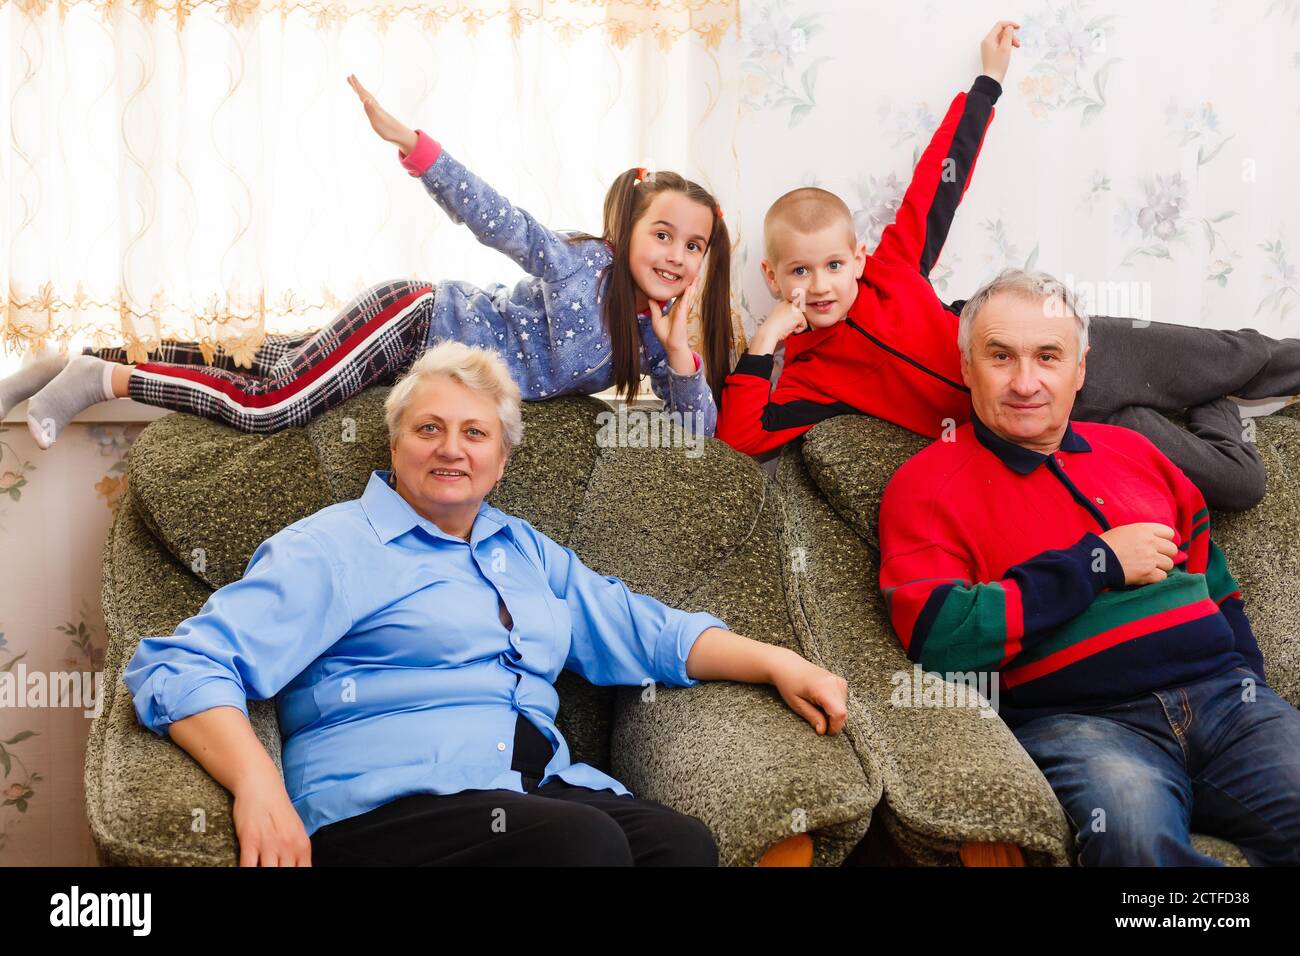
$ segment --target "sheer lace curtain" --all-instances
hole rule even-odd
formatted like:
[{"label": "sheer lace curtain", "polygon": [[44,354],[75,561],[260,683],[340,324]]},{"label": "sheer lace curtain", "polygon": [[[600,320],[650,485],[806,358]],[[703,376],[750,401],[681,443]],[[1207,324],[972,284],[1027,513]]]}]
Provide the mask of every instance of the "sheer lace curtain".
[{"label": "sheer lace curtain", "polygon": [[319,327],[365,285],[400,276],[511,282],[523,273],[453,224],[398,162],[397,148],[377,138],[345,77],[353,72],[387,110],[410,127],[424,129],[510,198],[553,227],[599,230],[603,192],[616,173],[635,164],[675,169],[712,187],[726,207],[738,180],[733,142],[737,105],[725,101],[724,79],[738,43],[738,4],[708,0],[570,0],[476,0],[403,4],[372,0],[313,3],[222,0],[212,3],[94,0],[11,0],[0,7],[9,70],[2,118],[11,134],[0,152],[4,186],[0,375],[31,351],[125,342],[139,361],[163,338],[185,338],[250,354],[267,332],[301,332]]}]

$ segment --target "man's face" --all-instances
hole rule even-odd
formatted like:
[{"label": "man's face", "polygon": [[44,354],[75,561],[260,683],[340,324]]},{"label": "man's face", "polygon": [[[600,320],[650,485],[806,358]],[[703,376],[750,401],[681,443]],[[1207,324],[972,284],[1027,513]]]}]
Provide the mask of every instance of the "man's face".
[{"label": "man's face", "polygon": [[828,327],[844,318],[857,295],[859,278],[863,272],[866,256],[865,244],[854,245],[853,233],[843,224],[834,224],[808,234],[785,229],[775,244],[776,262],[762,261],[761,266],[772,295],[791,302],[796,290],[803,289],[806,317],[810,327]]},{"label": "man's face", "polygon": [[962,357],[962,378],[971,389],[974,412],[994,432],[1019,445],[1049,451],[1055,448],[1067,426],[1077,390],[1084,384],[1085,367],[1079,356],[1076,320],[1055,300],[1040,300],[1014,293],[1000,293],[988,301],[973,320],[970,358]]}]

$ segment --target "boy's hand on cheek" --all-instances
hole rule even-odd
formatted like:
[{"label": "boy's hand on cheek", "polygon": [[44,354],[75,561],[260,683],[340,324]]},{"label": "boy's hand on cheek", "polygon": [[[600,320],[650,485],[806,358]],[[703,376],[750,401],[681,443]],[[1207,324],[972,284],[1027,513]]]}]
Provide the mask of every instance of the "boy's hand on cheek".
[{"label": "boy's hand on cheek", "polygon": [[792,295],[792,301],[783,300],[775,307],[755,334],[750,350],[754,354],[767,354],[771,352],[791,334],[806,330],[808,326],[804,310],[804,290],[798,288]]}]

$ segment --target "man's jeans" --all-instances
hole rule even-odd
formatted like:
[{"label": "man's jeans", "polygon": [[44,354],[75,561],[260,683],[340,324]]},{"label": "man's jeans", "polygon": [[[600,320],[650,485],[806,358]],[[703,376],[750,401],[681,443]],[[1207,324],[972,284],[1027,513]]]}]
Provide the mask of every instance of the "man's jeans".
[{"label": "man's jeans", "polygon": [[1074,826],[1080,865],[1221,865],[1190,847],[1190,831],[1220,837],[1238,845],[1252,866],[1300,864],[1300,713],[1266,686],[1245,666],[1193,684],[1162,690],[1133,701],[1085,714],[1059,714],[1032,719],[1015,730],[1017,738],[1045,775]]}]

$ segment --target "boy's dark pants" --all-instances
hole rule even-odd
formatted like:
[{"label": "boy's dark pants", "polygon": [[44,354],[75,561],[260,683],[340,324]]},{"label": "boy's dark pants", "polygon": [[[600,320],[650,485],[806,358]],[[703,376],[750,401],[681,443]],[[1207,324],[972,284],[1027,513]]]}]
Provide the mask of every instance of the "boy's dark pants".
[{"label": "boy's dark pants", "polygon": [[[1224,331],[1157,322],[1137,323],[1131,318],[1092,316],[1090,327],[1085,383],[1077,395],[1072,419],[1126,426],[1144,434],[1198,486],[1211,509],[1245,510],[1263,498],[1266,471],[1236,407],[1226,396],[1261,399],[1300,394],[1300,339],[1271,339],[1251,329]],[[1162,412],[1188,409],[1186,430],[1167,419]]]}]

